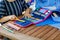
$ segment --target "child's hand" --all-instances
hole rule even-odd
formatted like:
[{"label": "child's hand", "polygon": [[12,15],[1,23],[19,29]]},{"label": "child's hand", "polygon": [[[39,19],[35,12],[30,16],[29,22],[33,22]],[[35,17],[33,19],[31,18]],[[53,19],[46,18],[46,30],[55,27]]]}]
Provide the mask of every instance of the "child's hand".
[{"label": "child's hand", "polygon": [[31,18],[31,14],[29,13],[31,13],[31,9],[27,9],[25,12],[24,16],[28,16],[26,17]]},{"label": "child's hand", "polygon": [[0,19],[0,22],[5,22],[9,20],[15,20],[16,16],[14,15],[9,15],[11,16],[7,16]]},{"label": "child's hand", "polygon": [[15,15],[12,15],[8,16],[9,20],[15,20],[17,17]]},{"label": "child's hand", "polygon": [[29,13],[25,13],[24,16],[25,17],[31,18],[31,15]]}]

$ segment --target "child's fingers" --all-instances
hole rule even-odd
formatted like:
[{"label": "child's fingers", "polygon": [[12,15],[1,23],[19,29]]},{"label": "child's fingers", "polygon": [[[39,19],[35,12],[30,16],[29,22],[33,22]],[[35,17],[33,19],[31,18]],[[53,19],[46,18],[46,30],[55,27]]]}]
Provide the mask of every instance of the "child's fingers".
[{"label": "child's fingers", "polygon": [[23,17],[27,18],[31,18],[31,15],[29,14],[24,15]]},{"label": "child's fingers", "polygon": [[10,16],[10,20],[15,20],[17,17],[15,15],[11,15],[13,16]]}]

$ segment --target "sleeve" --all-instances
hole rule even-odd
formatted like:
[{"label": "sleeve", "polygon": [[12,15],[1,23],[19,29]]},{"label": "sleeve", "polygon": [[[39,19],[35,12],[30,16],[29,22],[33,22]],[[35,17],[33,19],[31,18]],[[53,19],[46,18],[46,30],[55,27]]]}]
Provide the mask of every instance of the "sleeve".
[{"label": "sleeve", "polygon": [[4,15],[6,11],[5,9],[4,2],[2,1],[0,1],[0,17],[1,19]]},{"label": "sleeve", "polygon": [[21,4],[23,9],[22,11],[27,10],[25,9],[29,8],[29,5],[23,0],[21,0]]},{"label": "sleeve", "polygon": [[32,0],[28,2],[29,6],[29,8],[33,9],[31,10],[34,11],[36,7],[35,8],[36,2],[36,0]]},{"label": "sleeve", "polygon": [[29,8],[31,8],[33,12],[36,8],[35,6],[35,2],[32,6],[31,4]]}]

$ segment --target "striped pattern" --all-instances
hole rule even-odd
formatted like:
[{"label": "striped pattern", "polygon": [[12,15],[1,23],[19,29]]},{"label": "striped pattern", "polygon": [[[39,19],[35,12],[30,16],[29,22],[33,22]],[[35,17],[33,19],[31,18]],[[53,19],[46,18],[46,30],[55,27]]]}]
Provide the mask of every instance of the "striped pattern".
[{"label": "striped pattern", "polygon": [[27,7],[28,9],[28,6],[25,2],[24,0],[16,0],[13,2],[9,2],[5,0],[1,1],[3,2],[0,2],[0,14],[1,18],[4,14],[6,16],[9,15],[14,15],[19,16],[23,13],[21,12],[24,11]]},{"label": "striped pattern", "polygon": [[21,28],[19,32],[23,34],[28,35],[31,37],[40,38],[38,39],[45,40],[58,40],[56,39],[60,40],[59,36],[60,38],[60,30],[56,28],[49,26],[45,26],[41,27],[43,26],[37,27],[34,25],[33,25],[27,28]]},{"label": "striped pattern", "polygon": [[0,19],[6,12],[5,7],[3,1],[1,1],[0,4]]},{"label": "striped pattern", "polygon": [[[39,40],[60,40],[60,29],[58,29],[54,27],[52,27],[48,25],[47,26],[40,26],[40,27],[36,27],[36,25],[32,25],[26,28],[22,28],[21,26],[19,31],[12,30],[14,31],[14,34],[12,33],[7,32],[5,29],[4,31],[1,30],[0,32],[2,33],[2,36],[4,34],[7,34],[3,36],[9,37],[10,39],[14,39],[15,38],[15,39],[19,39],[19,40],[29,40],[30,39],[30,40],[34,40],[34,38],[36,38],[35,40],[38,40],[39,39]],[[18,27],[17,25],[14,25]],[[12,36],[12,35],[14,35]],[[28,37],[28,36],[30,36]],[[34,37],[32,38],[32,37]],[[39,38],[37,39],[37,38]],[[1,27],[0,27],[1,28]],[[8,36],[7,35],[8,35]],[[23,36],[24,35],[24,36]]]},{"label": "striped pattern", "polygon": [[[16,31],[14,30],[15,34],[12,33],[12,34],[8,33],[6,35],[8,35],[10,39],[12,39],[10,37],[13,37],[14,38],[15,36],[12,36],[12,35],[17,35],[17,37],[15,39],[19,39],[19,40],[28,40],[30,38],[30,40],[34,40],[34,38],[36,38],[35,40],[38,40],[39,39],[39,40],[60,40],[60,30],[56,28],[47,25],[47,26],[40,26],[40,27],[36,27],[35,25],[32,25],[30,27],[27,27],[27,28],[22,28],[20,27],[20,30],[19,31]],[[27,38],[27,36],[30,36]],[[17,26],[16,24],[15,26]],[[6,31],[5,29],[4,31]],[[21,36],[24,35],[24,36]],[[24,39],[24,38],[26,38]],[[5,34],[5,33],[4,33]],[[8,34],[9,34],[9,35]],[[19,37],[19,38],[18,37]],[[31,38],[30,37],[31,37]],[[33,37],[33,38],[32,38]]]}]

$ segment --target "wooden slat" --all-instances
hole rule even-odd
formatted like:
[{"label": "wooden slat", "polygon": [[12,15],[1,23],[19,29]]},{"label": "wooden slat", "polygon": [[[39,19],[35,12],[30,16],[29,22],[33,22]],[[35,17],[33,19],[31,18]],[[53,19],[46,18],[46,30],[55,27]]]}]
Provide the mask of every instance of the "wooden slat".
[{"label": "wooden slat", "polygon": [[40,33],[48,28],[48,26],[44,26],[46,27],[43,27],[39,30],[31,35],[32,36],[34,37]]},{"label": "wooden slat", "polygon": [[26,28],[22,28],[18,31],[20,32],[24,31]]},{"label": "wooden slat", "polygon": [[42,37],[51,30],[54,28],[52,27],[48,27],[47,29],[42,32],[38,35],[35,37],[41,38]]},{"label": "wooden slat", "polygon": [[47,40],[46,39],[57,31],[57,29],[55,28],[48,33],[44,35],[41,39]]},{"label": "wooden slat", "polygon": [[35,32],[42,28],[43,27],[36,27],[36,28],[26,33],[28,35],[30,35]]},{"label": "wooden slat", "polygon": [[35,25],[31,25],[31,26],[25,28],[21,28],[20,32],[21,32],[29,28],[34,26],[35,28]]},{"label": "wooden slat", "polygon": [[53,40],[60,40],[60,35],[59,35]]},{"label": "wooden slat", "polygon": [[[9,32],[5,30],[1,30],[3,29],[1,27],[0,34],[9,38],[13,40],[41,40],[42,39],[43,40],[60,40],[60,31],[58,29],[51,27],[47,26],[41,27],[37,27],[34,25],[31,26],[26,28],[21,28],[18,32],[17,30],[15,34],[14,32],[14,34]],[[20,19],[22,17],[21,15]],[[23,33],[25,34],[22,34]],[[38,38],[37,39],[37,37],[38,37]],[[40,38],[40,39],[39,39],[39,38]]]},{"label": "wooden slat", "polygon": [[30,36],[17,32],[18,33],[14,32],[16,33],[11,33],[7,31],[2,29],[2,27],[0,27],[1,29],[0,30],[0,34],[9,38],[13,40],[40,40],[42,39],[31,37]]},{"label": "wooden slat", "polygon": [[52,36],[47,39],[48,40],[54,40],[54,38],[55,38],[60,34],[60,30],[59,30],[55,32]]},{"label": "wooden slat", "polygon": [[21,32],[21,33],[25,33],[35,28],[35,26],[35,25],[28,28]]}]

